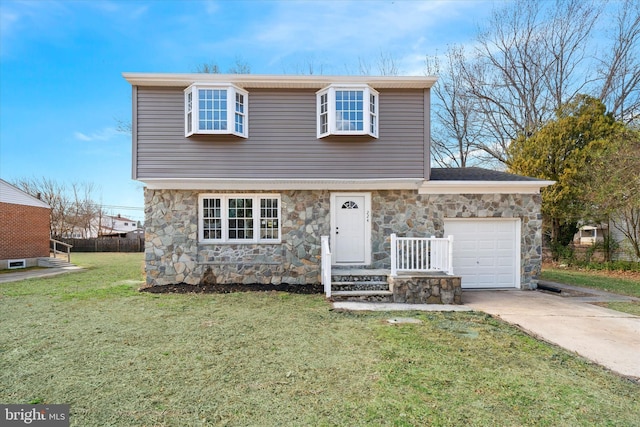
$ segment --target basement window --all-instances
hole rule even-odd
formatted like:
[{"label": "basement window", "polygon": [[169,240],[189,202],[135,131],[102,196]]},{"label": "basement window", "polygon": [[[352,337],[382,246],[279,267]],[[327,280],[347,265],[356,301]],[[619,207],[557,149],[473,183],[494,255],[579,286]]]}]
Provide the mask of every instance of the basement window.
[{"label": "basement window", "polygon": [[197,134],[216,135],[214,134],[233,135],[248,138],[247,115],[248,92],[232,84],[200,84],[194,83],[185,90],[185,136],[191,136]]},{"label": "basement window", "polygon": [[25,259],[21,259],[19,260],[8,260],[8,269],[13,269],[26,268],[26,261]]}]

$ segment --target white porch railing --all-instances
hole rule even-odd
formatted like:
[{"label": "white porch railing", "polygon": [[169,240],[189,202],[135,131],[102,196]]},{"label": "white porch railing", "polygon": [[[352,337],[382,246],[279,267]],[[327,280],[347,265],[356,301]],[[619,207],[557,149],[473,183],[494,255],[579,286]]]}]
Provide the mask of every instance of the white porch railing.
[{"label": "white porch railing", "polygon": [[426,238],[408,237],[398,237],[395,233],[391,235],[391,276],[396,278],[398,271],[407,272],[443,272],[449,275],[453,275],[453,258],[452,254],[453,244],[453,236],[449,236],[445,238],[440,238],[430,237]]},{"label": "white porch railing", "polygon": [[331,297],[331,254],[329,242],[329,236],[321,236],[321,278],[325,293],[327,299]]}]

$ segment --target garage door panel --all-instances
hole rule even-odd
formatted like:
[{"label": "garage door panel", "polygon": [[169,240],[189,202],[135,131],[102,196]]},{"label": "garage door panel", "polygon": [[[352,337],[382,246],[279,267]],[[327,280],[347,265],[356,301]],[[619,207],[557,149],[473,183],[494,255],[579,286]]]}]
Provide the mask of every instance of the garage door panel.
[{"label": "garage door panel", "polygon": [[513,250],[515,245],[514,246],[514,242],[512,240],[508,241],[504,240],[498,240],[496,243],[497,250],[498,249]]},{"label": "garage door panel", "polygon": [[512,263],[512,258],[514,253],[514,249],[501,249],[495,251],[496,258],[501,260],[505,259],[509,262]]},{"label": "garage door panel", "polygon": [[497,245],[495,241],[487,240],[481,240],[480,242],[479,240],[477,247],[482,250],[491,250],[496,249]]},{"label": "garage door panel", "polygon": [[454,274],[462,276],[462,288],[513,288],[518,286],[519,266],[516,265],[520,246],[519,238],[517,231],[516,221],[510,220],[465,219],[463,220],[445,220],[445,235],[454,235],[453,252],[453,262]]}]

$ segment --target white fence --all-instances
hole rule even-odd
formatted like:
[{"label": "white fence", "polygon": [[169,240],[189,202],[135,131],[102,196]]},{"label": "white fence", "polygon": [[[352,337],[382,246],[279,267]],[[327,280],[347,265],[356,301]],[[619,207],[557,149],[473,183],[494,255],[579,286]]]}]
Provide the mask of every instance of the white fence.
[{"label": "white fence", "polygon": [[445,238],[440,238],[430,237],[426,238],[406,237],[398,237],[395,233],[391,235],[391,273],[392,277],[396,277],[399,271],[404,273],[419,272],[443,272],[450,275],[453,275],[453,256],[452,252],[453,248],[453,236],[449,236]]}]

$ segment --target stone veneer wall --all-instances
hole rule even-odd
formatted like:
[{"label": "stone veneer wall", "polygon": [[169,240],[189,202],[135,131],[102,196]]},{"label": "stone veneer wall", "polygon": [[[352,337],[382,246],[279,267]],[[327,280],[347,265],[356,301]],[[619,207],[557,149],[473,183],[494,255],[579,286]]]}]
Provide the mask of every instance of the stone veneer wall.
[{"label": "stone veneer wall", "polygon": [[390,263],[389,248],[389,235],[394,232],[403,237],[419,237],[430,236],[443,237],[445,218],[521,218],[521,288],[526,289],[536,288],[535,278],[539,275],[542,262],[542,233],[541,194],[458,194],[420,195],[415,192],[403,190],[377,191],[372,194],[373,225],[372,230],[372,268],[389,268]]},{"label": "stone veneer wall", "polygon": [[[205,278],[210,283],[276,284],[281,283],[297,284],[320,283],[320,236],[329,233],[330,211],[330,193],[326,191],[281,191],[281,224],[282,242],[278,244],[202,244],[198,242],[198,194],[212,192],[208,191],[166,190],[145,190],[145,257],[148,286],[163,285],[179,283],[198,284]],[[241,192],[226,192],[236,194]]]},{"label": "stone veneer wall", "polygon": [[[204,279],[220,283],[271,283],[308,284],[320,282],[320,236],[330,234],[330,191],[280,191],[282,244],[198,244],[198,194],[209,191],[167,190],[146,190],[145,194],[146,231],[145,238],[145,256],[148,287],[178,283],[198,284]],[[390,234],[394,232],[401,236],[443,236],[444,218],[522,218],[522,285],[525,289],[533,284],[532,279],[539,273],[541,262],[541,220],[539,195],[498,194],[476,195],[420,195],[410,190],[372,191],[372,264],[366,267],[388,269],[390,265],[389,244]]]}]

